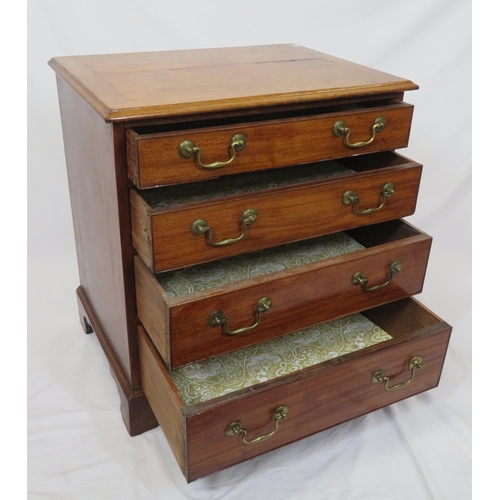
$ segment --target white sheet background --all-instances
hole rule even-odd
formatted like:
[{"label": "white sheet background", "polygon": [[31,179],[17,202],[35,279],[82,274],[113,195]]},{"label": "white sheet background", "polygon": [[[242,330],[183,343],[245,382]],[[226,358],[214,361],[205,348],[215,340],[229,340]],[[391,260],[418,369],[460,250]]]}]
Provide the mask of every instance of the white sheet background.
[{"label": "white sheet background", "polygon": [[[468,0],[442,0],[396,1],[329,0],[245,2],[226,1],[106,0],[78,2],[63,0],[30,1],[29,6],[28,68],[29,140],[29,207],[28,480],[29,498],[36,499],[273,499],[461,500],[470,498],[471,423],[471,9]],[[416,213],[409,221],[434,237],[425,286],[418,299],[455,327],[439,388],[355,420],[194,483],[187,486],[160,428],[130,439],[121,420],[118,393],[96,335],[84,335],[79,324],[75,296],[78,277],[55,79],[46,62],[53,56],[268,44],[295,43],[413,80],[421,88],[405,96],[415,107],[410,146],[401,152],[425,165]]]}]

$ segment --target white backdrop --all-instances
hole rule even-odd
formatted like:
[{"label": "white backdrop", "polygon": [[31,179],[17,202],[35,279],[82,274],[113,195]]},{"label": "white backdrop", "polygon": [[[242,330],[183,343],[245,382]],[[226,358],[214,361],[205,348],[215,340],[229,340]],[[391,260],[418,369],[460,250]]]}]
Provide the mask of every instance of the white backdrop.
[{"label": "white backdrop", "polygon": [[[29,330],[28,345],[28,488],[31,499],[257,499],[265,497],[274,499],[460,500],[470,498],[471,368],[471,8],[467,0],[420,0],[416,3],[391,0],[226,1],[110,0],[75,2],[64,0],[29,1],[28,69],[29,140],[28,221]],[[46,62],[53,56],[269,44],[295,43],[410,79],[420,86],[420,90],[408,93],[405,100],[416,105],[409,148],[400,152],[425,165],[416,214],[407,220],[434,237],[424,290],[418,299],[455,327],[439,388],[324,432],[187,486],[159,428],[131,439],[121,421],[118,393],[96,335],[83,335],[78,319],[75,297],[78,277],[55,78]]]}]

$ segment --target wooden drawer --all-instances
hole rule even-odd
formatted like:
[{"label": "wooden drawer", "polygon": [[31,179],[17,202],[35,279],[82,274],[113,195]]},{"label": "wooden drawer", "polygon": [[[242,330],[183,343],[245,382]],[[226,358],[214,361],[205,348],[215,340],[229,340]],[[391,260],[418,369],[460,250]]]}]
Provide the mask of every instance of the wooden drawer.
[{"label": "wooden drawer", "polygon": [[[302,369],[295,372],[189,406],[185,402],[146,332],[139,326],[139,345],[143,388],[184,475],[191,481],[256,456],[330,427],[432,388],[438,385],[451,331],[451,327],[413,299],[408,298],[364,312],[364,316],[386,331],[393,339]],[[248,431],[244,439],[251,440],[269,434],[276,429],[274,411],[283,404],[289,408],[286,417],[280,420],[277,432],[269,438],[253,444],[244,444],[242,435],[225,435],[229,424],[237,422]],[[388,378],[387,386],[394,390],[387,390],[384,383],[372,382],[373,375],[381,369]],[[421,357],[421,368],[413,370],[413,380],[405,385],[411,377],[410,360],[417,356]],[[404,385],[395,389],[396,384]]]},{"label": "wooden drawer", "polygon": [[[133,245],[151,271],[156,272],[202,263],[325,234],[411,215],[415,209],[422,168],[420,164],[392,152],[382,152],[345,159],[334,162],[325,162],[262,172],[248,173],[180,186],[174,186],[139,192],[134,189],[130,191]],[[210,233],[195,230],[200,226],[194,222],[201,220],[210,228]],[[360,202],[346,200],[345,194],[353,192],[359,197]],[[248,225],[243,222],[250,209],[255,212]],[[224,246],[216,245],[226,239],[239,240]]]},{"label": "wooden drawer", "polygon": [[[357,154],[402,148],[408,145],[413,106],[396,100],[377,101],[315,109],[312,114],[295,116],[288,113],[270,115],[269,120],[252,121],[252,117],[187,123],[182,126],[178,124],[153,127],[136,127],[127,131],[127,158],[129,179],[140,189],[192,182],[230,174],[294,165],[350,156]],[[179,148],[189,140],[199,151],[188,158]],[[359,147],[351,147],[346,144],[347,135],[339,132],[335,125],[343,121],[350,131],[349,142]],[[376,120],[382,116],[387,121],[383,130],[373,132]],[[230,163],[218,168],[206,168],[201,165],[209,165],[215,162],[226,163],[231,159]],[[242,135],[246,138],[244,148],[238,150],[242,143],[236,139]],[[374,136],[374,140],[362,148],[359,143],[368,141]],[[338,134],[334,135],[334,127]]]},{"label": "wooden drawer", "polygon": [[[259,342],[338,317],[418,293],[422,290],[432,238],[403,221],[397,220],[354,229],[350,231],[232,258],[183,270],[153,275],[137,255],[135,259],[135,269],[138,317],[148,332],[168,366],[173,368]],[[401,262],[401,272],[393,274],[389,283],[377,290],[365,291],[360,284],[353,284],[354,276],[361,271],[368,280],[365,288],[386,284],[396,262]],[[230,332],[254,325],[261,317],[257,326],[247,332],[233,335],[226,332],[225,327]],[[226,327],[220,324],[221,310],[228,321]],[[265,299],[270,299],[273,305],[265,311]],[[339,239],[342,255],[338,255],[336,246]]]}]

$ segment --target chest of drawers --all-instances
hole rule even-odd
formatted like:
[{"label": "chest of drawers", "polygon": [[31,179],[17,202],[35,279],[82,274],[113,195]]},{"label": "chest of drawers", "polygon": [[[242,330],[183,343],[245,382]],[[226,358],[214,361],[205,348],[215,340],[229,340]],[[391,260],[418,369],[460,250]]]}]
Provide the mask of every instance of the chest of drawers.
[{"label": "chest of drawers", "polygon": [[121,395],[123,420],[132,436],[160,425],[188,482],[438,385],[452,327],[411,297],[422,290],[432,238],[401,219],[415,211],[422,165],[393,151],[408,145],[413,107],[402,100],[405,92],[418,88],[412,82],[295,45],[55,58],[48,63],[56,70],[81,284],[76,291],[83,331],[96,333],[106,354]]}]

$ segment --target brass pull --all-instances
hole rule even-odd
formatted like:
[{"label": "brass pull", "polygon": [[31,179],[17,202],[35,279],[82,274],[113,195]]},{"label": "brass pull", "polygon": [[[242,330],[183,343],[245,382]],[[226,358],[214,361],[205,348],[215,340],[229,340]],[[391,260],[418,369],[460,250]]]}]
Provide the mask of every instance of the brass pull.
[{"label": "brass pull", "polygon": [[339,121],[335,123],[332,130],[335,137],[340,137],[344,136],[344,144],[351,148],[360,148],[366,146],[370,144],[374,141],[377,132],[381,132],[385,128],[387,121],[384,116],[380,116],[375,120],[373,125],[371,129],[371,137],[368,141],[352,143],[349,142],[350,135],[351,131],[344,120]]},{"label": "brass pull", "polygon": [[402,265],[401,261],[396,261],[391,264],[389,268],[388,277],[387,281],[379,285],[374,286],[369,288],[367,286],[369,280],[365,276],[363,272],[359,272],[355,273],[352,277],[352,285],[360,285],[365,292],[370,292],[378,290],[388,285],[391,281],[394,275],[400,273],[402,270]]},{"label": "brass pull", "polygon": [[288,413],[289,409],[287,405],[282,405],[274,410],[273,414],[273,418],[275,422],[275,429],[268,434],[261,436],[255,438],[251,440],[246,440],[247,429],[245,429],[240,421],[236,421],[231,423],[226,427],[225,432],[226,436],[237,436],[242,433],[243,437],[243,443],[248,445],[258,443],[268,439],[278,432],[278,424],[279,420],[286,418]]},{"label": "brass pull", "polygon": [[264,297],[257,302],[256,307],[256,312],[257,318],[253,325],[245,327],[232,331],[228,329],[228,325],[229,321],[223,311],[215,311],[210,314],[208,320],[208,324],[213,327],[222,326],[225,333],[229,335],[237,335],[245,333],[257,327],[260,323],[262,314],[270,309],[272,305],[272,300],[268,297]]},{"label": "brass pull", "polygon": [[408,381],[391,386],[388,385],[389,381],[389,377],[385,376],[383,370],[379,370],[375,372],[371,375],[371,383],[385,383],[385,389],[389,391],[397,390],[406,386],[410,384],[414,379],[416,370],[421,369],[423,364],[423,360],[421,356],[414,356],[410,361],[408,366],[411,371],[411,375]]},{"label": "brass pull", "polygon": [[387,198],[391,197],[395,191],[395,187],[394,183],[390,182],[383,185],[380,195],[381,200],[379,206],[375,208],[369,208],[362,210],[358,209],[361,201],[359,197],[354,190],[349,190],[344,193],[342,197],[342,201],[343,205],[350,205],[352,202],[354,205],[354,209],[358,215],[367,215],[376,212],[384,207]]},{"label": "brass pull", "polygon": [[218,242],[212,241],[212,229],[204,219],[195,220],[191,225],[191,231],[193,235],[198,236],[206,234],[207,240],[212,246],[219,247],[231,245],[243,239],[246,234],[247,227],[256,222],[258,215],[254,209],[248,209],[241,215],[241,222],[242,230],[240,235],[235,238],[228,238]]},{"label": "brass pull", "polygon": [[237,151],[241,151],[245,148],[247,140],[244,134],[239,133],[232,136],[229,146],[229,150],[231,154],[230,158],[225,161],[218,161],[208,164],[204,164],[201,159],[201,149],[191,140],[186,140],[181,143],[178,148],[178,152],[181,157],[187,159],[195,155],[195,162],[201,167],[207,169],[217,169],[228,165],[235,160]]}]

